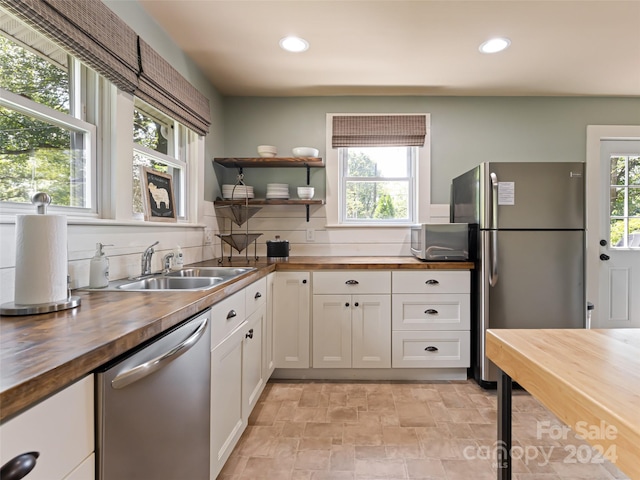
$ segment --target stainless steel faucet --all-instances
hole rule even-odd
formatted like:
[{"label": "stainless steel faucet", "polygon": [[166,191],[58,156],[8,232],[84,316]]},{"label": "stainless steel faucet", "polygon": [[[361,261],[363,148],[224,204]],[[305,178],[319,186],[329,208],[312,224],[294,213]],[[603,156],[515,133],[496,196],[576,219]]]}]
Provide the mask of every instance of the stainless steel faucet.
[{"label": "stainless steel faucet", "polygon": [[170,271],[171,267],[171,259],[175,256],[173,252],[172,252],[165,254],[163,258],[163,273],[167,273]]},{"label": "stainless steel faucet", "polygon": [[151,259],[154,252],[153,247],[159,244],[159,241],[157,241],[151,245],[143,252],[141,262],[141,274],[142,276],[151,274]]}]

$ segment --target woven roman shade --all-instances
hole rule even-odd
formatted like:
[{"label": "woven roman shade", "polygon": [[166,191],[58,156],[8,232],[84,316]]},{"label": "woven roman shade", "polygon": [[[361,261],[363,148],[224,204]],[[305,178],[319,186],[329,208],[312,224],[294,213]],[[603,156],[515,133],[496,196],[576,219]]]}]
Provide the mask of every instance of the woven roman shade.
[{"label": "woven roman shade", "polygon": [[211,122],[209,100],[194,87],[164,59],[139,37],[138,44],[140,59],[139,83],[134,94],[199,134],[204,135],[208,133]]},{"label": "woven roman shade", "polygon": [[332,148],[342,147],[391,146],[424,146],[426,131],[426,115],[334,115],[333,119]]},{"label": "woven roman shade", "polygon": [[66,50],[75,57],[108,79],[124,92],[133,93],[137,84],[138,58],[136,43],[137,37],[136,33],[112,11],[99,0],[0,0],[0,5],[38,32],[44,35]]}]

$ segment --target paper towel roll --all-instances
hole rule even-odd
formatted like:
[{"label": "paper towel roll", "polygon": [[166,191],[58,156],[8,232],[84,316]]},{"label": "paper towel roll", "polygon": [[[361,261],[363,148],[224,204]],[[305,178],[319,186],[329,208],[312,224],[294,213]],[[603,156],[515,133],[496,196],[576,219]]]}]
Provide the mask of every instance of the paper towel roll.
[{"label": "paper towel roll", "polygon": [[68,272],[67,259],[67,226],[66,217],[62,215],[16,215],[16,256],[15,279],[15,304],[30,305],[58,302],[67,298],[67,276]]}]

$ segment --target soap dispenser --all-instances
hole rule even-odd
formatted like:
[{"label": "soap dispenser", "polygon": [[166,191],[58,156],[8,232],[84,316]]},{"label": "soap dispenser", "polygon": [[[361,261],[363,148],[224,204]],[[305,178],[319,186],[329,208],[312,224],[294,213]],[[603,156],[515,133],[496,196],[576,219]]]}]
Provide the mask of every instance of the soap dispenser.
[{"label": "soap dispenser", "polygon": [[94,256],[90,262],[90,275],[89,288],[106,288],[109,284],[109,261],[103,251],[104,244],[100,243],[96,243],[96,251]]},{"label": "soap dispenser", "polygon": [[177,249],[177,251],[175,257],[176,268],[181,269],[183,266],[184,262],[183,253],[181,248],[178,244]]}]

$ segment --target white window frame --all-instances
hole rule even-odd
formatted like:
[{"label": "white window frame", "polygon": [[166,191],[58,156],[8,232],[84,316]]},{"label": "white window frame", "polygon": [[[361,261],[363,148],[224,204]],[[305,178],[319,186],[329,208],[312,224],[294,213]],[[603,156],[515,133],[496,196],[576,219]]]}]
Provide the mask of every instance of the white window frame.
[{"label": "white window frame", "polygon": [[[417,223],[415,215],[417,198],[416,197],[416,166],[418,162],[418,147],[408,147],[407,164],[407,169],[408,175],[405,177],[351,177],[347,176],[348,170],[348,151],[349,147],[339,147],[338,151],[339,167],[340,171],[339,180],[339,220],[340,224],[349,225],[409,225]],[[346,202],[347,194],[347,185],[349,181],[366,182],[381,182],[404,181],[408,181],[408,199],[407,203],[408,219],[348,219],[346,215],[347,211],[347,206]]]},{"label": "white window frame", "polygon": [[[41,121],[69,130],[83,133],[86,145],[85,149],[86,155],[86,195],[88,206],[84,207],[77,207],[53,205],[49,206],[49,212],[86,216],[97,216],[97,147],[97,131],[96,126],[67,114],[55,110],[34,101],[0,88],[0,105],[23,114],[31,116]],[[34,208],[32,204],[12,202],[1,202],[3,213],[16,214],[33,213]]]},{"label": "white window frame", "polygon": [[[340,181],[341,174],[339,156],[339,148],[332,148],[333,122],[333,116],[348,116],[359,115],[363,113],[327,113],[326,118],[326,145],[325,152],[326,196],[325,200],[326,208],[327,227],[382,228],[407,228],[410,224],[409,222],[397,223],[382,222],[352,223],[342,223],[340,217],[341,206]],[[431,176],[431,154],[430,141],[431,135],[430,114],[425,113],[426,131],[425,142],[422,147],[417,147],[417,157],[414,163],[415,193],[415,200],[414,223],[424,223],[429,222],[431,205],[431,190],[430,186]],[[391,115],[388,113],[382,113],[378,115]],[[407,115],[407,113],[399,113],[396,115]],[[368,112],[367,115],[376,115]]]}]

